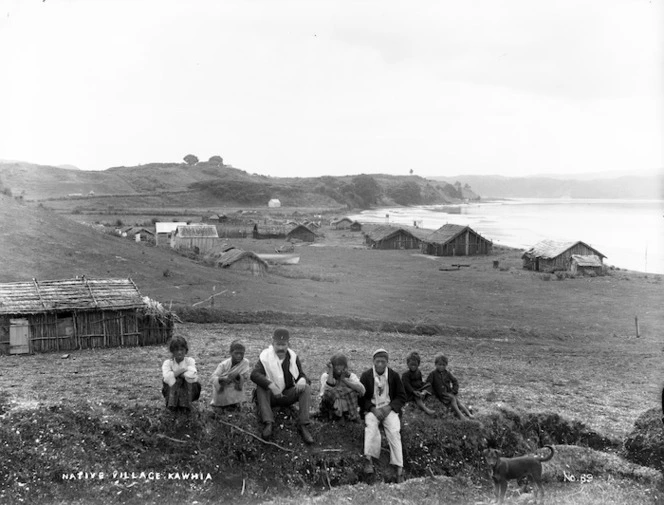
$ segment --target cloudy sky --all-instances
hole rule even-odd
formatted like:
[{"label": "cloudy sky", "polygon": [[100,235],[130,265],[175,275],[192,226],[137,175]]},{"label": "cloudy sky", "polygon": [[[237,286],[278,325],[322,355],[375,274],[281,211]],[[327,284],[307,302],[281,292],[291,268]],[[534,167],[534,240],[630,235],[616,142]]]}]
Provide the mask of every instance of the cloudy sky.
[{"label": "cloudy sky", "polygon": [[249,0],[237,1],[123,0],[0,0],[0,158],[56,165],[69,163],[87,171],[159,161],[178,162],[190,152],[205,160],[217,153],[236,168],[272,176],[374,173],[437,175],[484,174],[520,175],[662,169],[664,165],[664,0],[547,0],[381,1]]}]

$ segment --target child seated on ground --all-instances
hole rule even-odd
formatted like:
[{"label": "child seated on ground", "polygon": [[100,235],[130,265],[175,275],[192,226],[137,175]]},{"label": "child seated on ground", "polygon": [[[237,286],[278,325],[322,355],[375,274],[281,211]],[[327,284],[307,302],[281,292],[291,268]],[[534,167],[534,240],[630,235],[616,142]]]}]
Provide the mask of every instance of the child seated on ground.
[{"label": "child seated on ground", "polygon": [[355,373],[348,372],[348,359],[340,352],[332,356],[327,366],[327,371],[321,375],[320,384],[320,411],[323,418],[334,420],[347,419],[354,422],[359,421],[359,408],[358,399],[365,394],[365,388]]},{"label": "child seated on ground", "polygon": [[169,350],[172,355],[172,358],[165,360],[162,366],[163,380],[162,393],[166,401],[166,406],[173,411],[189,411],[191,408],[191,403],[199,399],[201,390],[201,386],[198,380],[197,371],[194,359],[186,356],[188,352],[188,346],[186,341],[183,337],[177,336],[171,339],[169,345]]},{"label": "child seated on ground", "polygon": [[473,418],[472,413],[462,404],[458,398],[458,392],[459,388],[457,379],[447,370],[448,360],[444,355],[438,355],[435,359],[435,363],[436,369],[429,374],[427,381],[432,387],[433,393],[443,404],[452,409],[457,417],[463,418],[464,414],[468,417]]},{"label": "child seated on ground", "polygon": [[213,391],[211,405],[215,407],[220,407],[226,409],[236,409],[240,407],[245,398],[244,384],[250,379],[251,367],[248,360],[244,358],[245,350],[245,346],[238,340],[234,340],[230,346],[230,357],[219,364],[212,376],[212,381]]},{"label": "child seated on ground", "polygon": [[406,358],[406,363],[409,370],[402,374],[402,380],[406,393],[407,401],[413,402],[423,411],[429,415],[434,415],[435,412],[427,407],[424,402],[427,396],[431,394],[431,384],[423,381],[422,374],[419,368],[421,359],[417,351],[412,351]]}]

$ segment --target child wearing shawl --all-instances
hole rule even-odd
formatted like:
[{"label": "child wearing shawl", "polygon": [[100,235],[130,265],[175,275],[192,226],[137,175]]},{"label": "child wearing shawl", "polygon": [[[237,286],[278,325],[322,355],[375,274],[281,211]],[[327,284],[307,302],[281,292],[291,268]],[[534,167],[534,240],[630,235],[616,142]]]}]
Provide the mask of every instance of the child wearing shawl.
[{"label": "child wearing shawl", "polygon": [[359,421],[359,408],[358,399],[365,394],[365,387],[360,381],[356,374],[349,372],[347,359],[341,352],[332,356],[327,366],[327,371],[322,374],[320,381],[320,411],[324,418],[340,420],[345,418],[354,422]]},{"label": "child wearing shawl", "polygon": [[245,398],[244,385],[249,378],[251,368],[248,360],[244,358],[245,350],[245,346],[238,340],[234,340],[230,346],[230,353],[231,357],[221,362],[215,371],[212,375],[212,381],[213,391],[211,403],[212,406],[226,408],[239,408]]}]

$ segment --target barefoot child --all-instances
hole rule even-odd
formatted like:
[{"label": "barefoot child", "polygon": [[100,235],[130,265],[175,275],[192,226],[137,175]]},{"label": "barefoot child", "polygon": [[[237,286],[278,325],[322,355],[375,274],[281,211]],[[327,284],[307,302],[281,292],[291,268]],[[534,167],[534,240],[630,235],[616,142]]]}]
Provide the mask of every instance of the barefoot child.
[{"label": "barefoot child", "polygon": [[443,355],[438,355],[435,359],[435,363],[436,369],[429,374],[427,380],[432,386],[433,393],[443,404],[452,409],[457,417],[461,418],[465,415],[470,418],[474,417],[470,412],[457,398],[459,388],[457,379],[447,370],[448,359]]},{"label": "barefoot child", "polygon": [[423,381],[422,374],[419,368],[421,359],[417,352],[413,350],[406,358],[406,362],[409,370],[402,374],[402,381],[406,392],[407,400],[413,402],[423,411],[429,415],[433,415],[435,412],[427,407],[424,402],[427,396],[431,394],[431,384]]},{"label": "barefoot child", "polygon": [[191,403],[199,399],[201,390],[201,386],[198,380],[197,371],[194,359],[186,356],[188,352],[188,346],[186,340],[182,337],[176,336],[171,339],[169,345],[169,350],[172,355],[172,358],[165,360],[162,366],[163,382],[162,393],[166,401],[166,405],[169,409],[174,411],[179,410],[189,411],[191,408]]},{"label": "barefoot child", "polygon": [[221,362],[213,374],[212,379],[213,392],[211,404],[213,406],[231,409],[240,407],[245,398],[244,385],[249,380],[249,376],[251,372],[251,367],[248,360],[244,358],[245,350],[245,346],[238,340],[234,340],[230,346],[230,353],[231,357]]},{"label": "barefoot child", "polygon": [[365,394],[365,388],[356,375],[348,371],[347,359],[343,354],[337,353],[332,356],[327,366],[327,371],[321,375],[320,384],[320,412],[325,418],[338,420],[345,418],[351,421],[359,421],[359,398]]}]

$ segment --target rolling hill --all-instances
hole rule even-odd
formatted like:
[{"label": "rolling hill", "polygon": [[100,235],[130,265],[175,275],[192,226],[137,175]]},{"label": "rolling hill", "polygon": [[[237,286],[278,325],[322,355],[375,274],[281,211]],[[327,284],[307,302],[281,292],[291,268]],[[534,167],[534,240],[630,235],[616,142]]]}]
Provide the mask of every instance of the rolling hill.
[{"label": "rolling hill", "polygon": [[[123,199],[132,198],[132,206],[168,206],[197,207],[223,204],[233,206],[264,206],[272,198],[279,198],[284,206],[297,207],[316,205],[323,207],[367,207],[373,205],[403,205],[449,203],[474,196],[470,193],[463,194],[451,184],[431,181],[418,176],[364,175],[338,177],[278,178],[254,174],[214,161],[189,165],[185,163],[154,163],[131,167],[116,167],[94,172],[19,162],[0,162],[0,183],[14,195],[22,195],[24,199],[34,201],[74,198],[80,200],[105,200],[101,205],[116,205],[108,199],[118,198]],[[86,208],[98,202],[76,202]]]}]

